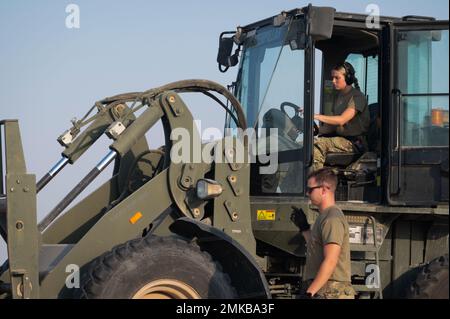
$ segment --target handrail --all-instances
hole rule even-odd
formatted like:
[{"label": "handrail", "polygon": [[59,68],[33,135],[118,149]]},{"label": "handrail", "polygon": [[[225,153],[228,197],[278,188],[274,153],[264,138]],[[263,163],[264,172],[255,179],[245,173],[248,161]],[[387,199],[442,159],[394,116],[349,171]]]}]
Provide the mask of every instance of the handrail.
[{"label": "handrail", "polygon": [[401,145],[402,119],[402,110],[401,103],[403,95],[399,89],[395,89],[391,92],[398,98],[395,101],[396,118],[396,122],[397,126],[395,131],[396,133],[396,143],[395,147],[397,151],[397,187],[395,191],[390,194],[397,195],[400,193],[402,180],[401,170],[402,162]]}]

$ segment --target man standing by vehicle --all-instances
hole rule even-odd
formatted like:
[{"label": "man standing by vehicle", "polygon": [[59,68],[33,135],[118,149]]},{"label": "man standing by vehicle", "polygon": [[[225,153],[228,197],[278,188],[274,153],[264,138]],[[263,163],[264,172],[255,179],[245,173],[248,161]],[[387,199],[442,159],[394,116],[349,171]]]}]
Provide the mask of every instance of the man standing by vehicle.
[{"label": "man standing by vehicle", "polygon": [[293,207],[292,220],[299,228],[307,243],[307,249],[306,266],[304,274],[304,281],[306,288],[306,296],[312,298],[339,299],[353,299],[355,294],[354,290],[351,285],[351,272],[349,238],[349,227],[343,212],[335,204],[335,192],[337,185],[337,177],[331,169],[325,168],[313,172],[308,178],[307,193],[312,203],[319,208],[319,215],[311,229],[304,213],[301,209]]}]

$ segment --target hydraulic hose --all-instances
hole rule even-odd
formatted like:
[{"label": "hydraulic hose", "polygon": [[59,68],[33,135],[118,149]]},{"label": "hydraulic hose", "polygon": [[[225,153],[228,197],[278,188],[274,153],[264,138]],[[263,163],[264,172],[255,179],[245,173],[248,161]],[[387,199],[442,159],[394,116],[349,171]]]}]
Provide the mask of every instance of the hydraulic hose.
[{"label": "hydraulic hose", "polygon": [[188,80],[183,80],[174,82],[155,88],[146,91],[141,93],[128,93],[106,98],[99,102],[106,104],[120,100],[132,100],[142,98],[153,99],[158,95],[165,91],[172,90],[178,93],[189,92],[196,92],[213,91],[220,94],[229,100],[237,116],[237,123],[238,127],[244,130],[247,128],[247,125],[244,112],[241,105],[231,92],[221,85],[215,82],[209,80],[195,79]]}]

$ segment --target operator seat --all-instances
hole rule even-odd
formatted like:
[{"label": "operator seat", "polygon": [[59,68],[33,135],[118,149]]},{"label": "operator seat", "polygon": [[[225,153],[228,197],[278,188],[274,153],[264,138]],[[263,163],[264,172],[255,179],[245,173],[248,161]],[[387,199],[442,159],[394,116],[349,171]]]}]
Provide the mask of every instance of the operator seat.
[{"label": "operator seat", "polygon": [[[367,153],[370,152],[378,153],[379,151],[378,147],[379,129],[377,124],[377,120],[379,116],[379,103],[373,103],[368,106],[370,114],[370,124],[368,132],[366,135],[367,141],[368,150],[364,153],[359,153],[356,149],[350,153],[334,153],[332,152],[327,154],[324,165],[327,166],[343,168],[349,167],[351,164],[356,163],[362,157],[367,158]],[[368,157],[373,158],[373,154]]]},{"label": "operator seat", "polygon": [[335,169],[337,173],[339,181],[339,186],[336,195],[339,200],[353,200],[375,202],[379,200],[377,193],[373,191],[373,187],[377,187],[377,164],[380,152],[380,145],[379,137],[380,135],[378,103],[369,104],[370,118],[370,125],[366,136],[367,144],[367,150],[363,153],[359,152],[355,149],[353,153],[328,153],[326,157],[324,165]]},{"label": "operator seat", "polygon": [[324,166],[341,167],[347,167],[359,159],[362,154],[354,152],[350,153],[346,153],[342,152],[340,153],[327,153],[325,161]]}]

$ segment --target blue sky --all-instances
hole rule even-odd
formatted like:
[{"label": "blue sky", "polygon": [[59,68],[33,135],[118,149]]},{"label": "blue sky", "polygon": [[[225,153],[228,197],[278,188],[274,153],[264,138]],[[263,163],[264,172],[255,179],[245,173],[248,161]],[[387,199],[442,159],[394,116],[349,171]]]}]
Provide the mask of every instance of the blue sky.
[{"label": "blue sky", "polygon": [[[45,0],[37,1],[13,0],[0,0],[0,118],[19,118],[28,171],[36,174],[38,179],[60,158],[61,148],[56,141],[57,136],[69,127],[69,120],[75,116],[81,117],[96,100],[123,92],[143,90],[177,80],[191,78],[203,78],[210,79],[225,85],[234,80],[235,70],[223,74],[218,72],[216,62],[218,39],[220,33],[279,13],[284,10],[305,6],[308,2],[288,0],[237,0],[219,1],[207,0],[178,1],[174,0],[156,1],[131,1],[79,0],[67,1]],[[448,0],[434,0],[426,2],[422,0],[366,1],[347,0],[343,1],[313,1],[314,6],[334,6],[339,11],[365,13],[366,6],[371,3],[379,5],[382,15],[392,16],[421,15],[433,16],[439,19],[448,19]],[[90,170],[107,151],[108,141],[104,140],[72,167],[67,167],[38,197],[39,220]],[[195,118],[202,120],[204,126],[223,127],[223,112],[212,109],[211,103],[203,99],[189,98]],[[69,29],[65,28],[66,6],[72,2],[80,7],[80,29]],[[149,143],[156,148],[163,141],[158,133]],[[0,261],[5,255],[5,246],[0,243]],[[105,180],[109,173],[105,172],[100,180]],[[87,190],[91,191],[98,183]]]}]

